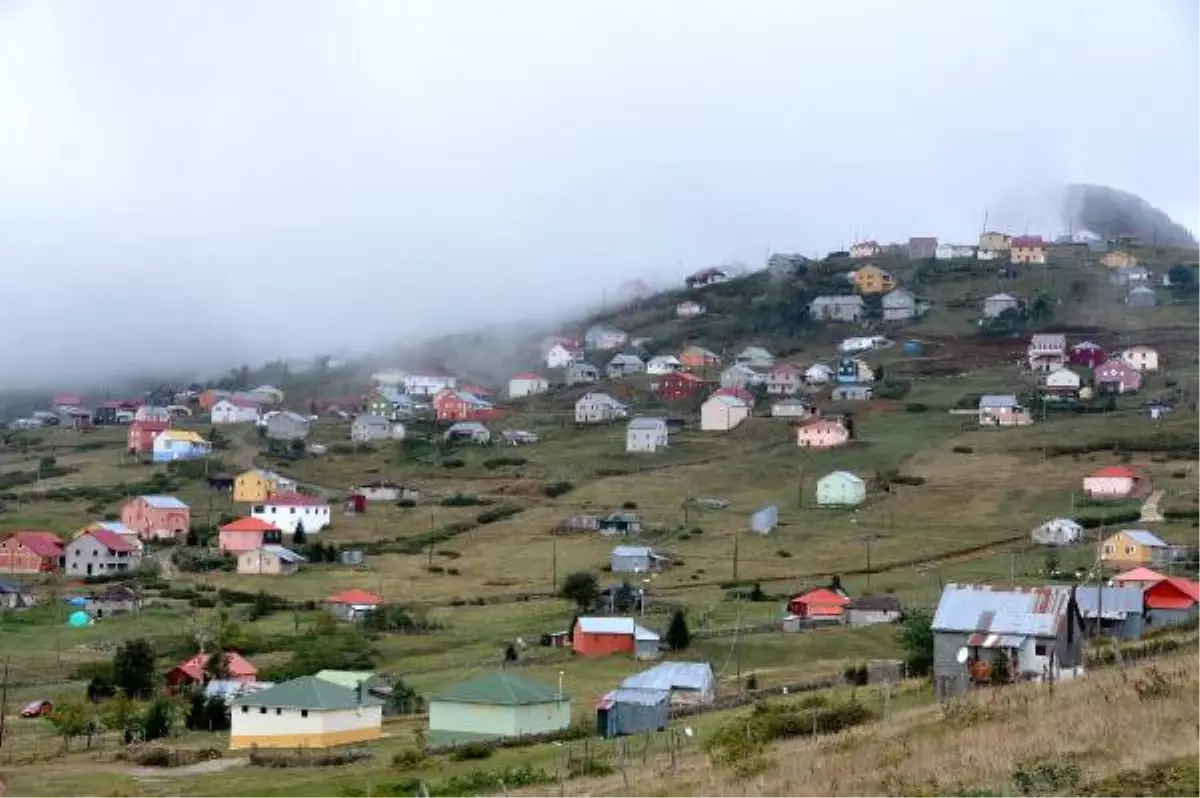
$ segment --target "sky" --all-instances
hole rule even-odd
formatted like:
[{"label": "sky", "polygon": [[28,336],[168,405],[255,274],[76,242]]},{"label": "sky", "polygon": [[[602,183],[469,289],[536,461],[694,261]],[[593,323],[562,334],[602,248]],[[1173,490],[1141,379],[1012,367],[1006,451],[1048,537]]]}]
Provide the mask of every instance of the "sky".
[{"label": "sky", "polygon": [[1200,230],[1200,87],[1195,3],[1184,0],[807,1],[509,0],[505,3],[381,0],[5,0],[0,3],[0,280],[0,385],[85,381],[166,366],[217,370],[280,356],[369,349],[487,323],[539,319],[597,298],[632,277],[663,285],[705,266],[734,260],[759,267],[770,250],[819,254],[867,237],[889,242],[923,234],[970,242],[983,224],[1050,234],[1058,219],[1046,199],[1063,182],[1097,182],[1137,193],[1193,230]]}]

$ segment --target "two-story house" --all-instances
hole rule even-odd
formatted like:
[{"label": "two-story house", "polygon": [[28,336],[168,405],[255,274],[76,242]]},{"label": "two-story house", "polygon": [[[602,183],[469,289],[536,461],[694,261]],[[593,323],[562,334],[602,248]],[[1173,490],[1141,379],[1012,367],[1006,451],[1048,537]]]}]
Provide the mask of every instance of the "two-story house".
[{"label": "two-story house", "polygon": [[1065,367],[1068,356],[1066,340],[1066,336],[1062,334],[1034,334],[1027,349],[1028,364],[1031,371],[1038,372],[1052,371]]},{"label": "two-story house", "polygon": [[195,459],[203,459],[211,454],[212,444],[205,440],[197,432],[170,429],[166,429],[154,437],[153,442],[152,460],[156,463]]},{"label": "two-story house", "polygon": [[669,436],[667,424],[665,419],[654,417],[640,417],[630,420],[626,428],[626,452],[647,452],[652,453],[667,449],[669,443]]},{"label": "two-story house", "polygon": [[121,511],[121,521],[128,527],[134,530],[140,539],[180,539],[186,536],[190,526],[190,509],[187,504],[173,496],[161,495],[146,495],[136,497],[126,502]]},{"label": "two-story house", "polygon": [[65,547],[65,573],[72,577],[80,577],[115,574],[137,568],[141,559],[141,550],[121,536],[106,529],[90,529],[79,535]]}]

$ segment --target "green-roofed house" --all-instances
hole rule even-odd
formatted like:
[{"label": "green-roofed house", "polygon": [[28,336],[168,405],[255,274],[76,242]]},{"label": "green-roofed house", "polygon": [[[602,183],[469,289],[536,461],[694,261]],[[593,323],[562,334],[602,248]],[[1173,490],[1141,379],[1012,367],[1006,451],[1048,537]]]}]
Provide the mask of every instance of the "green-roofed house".
[{"label": "green-roofed house", "polygon": [[370,693],[365,685],[362,689],[352,688],[315,676],[305,676],[277,684],[264,690],[234,699],[231,711],[230,748],[237,749],[252,747],[302,747],[321,748],[379,738],[382,734],[382,701]]},{"label": "green-roofed house", "polygon": [[480,676],[441,692],[429,699],[429,742],[436,744],[456,743],[543,734],[565,729],[571,724],[570,697],[558,691],[527,680],[506,669]]}]

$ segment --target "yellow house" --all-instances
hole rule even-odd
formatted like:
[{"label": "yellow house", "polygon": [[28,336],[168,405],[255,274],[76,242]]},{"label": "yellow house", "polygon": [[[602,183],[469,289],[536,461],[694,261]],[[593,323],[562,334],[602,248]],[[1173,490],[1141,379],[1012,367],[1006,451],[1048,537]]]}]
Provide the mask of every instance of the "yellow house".
[{"label": "yellow house", "polygon": [[1138,262],[1136,256],[1130,253],[1119,251],[1107,253],[1100,258],[1100,262],[1103,266],[1114,269],[1119,268],[1126,268],[1136,266]]},{"label": "yellow house", "polygon": [[851,276],[852,281],[860,293],[869,294],[886,292],[892,290],[895,286],[895,280],[891,274],[873,265],[868,265],[854,271]]},{"label": "yellow house", "polygon": [[989,231],[981,234],[979,238],[979,249],[987,251],[1006,251],[1010,249],[1011,245],[1011,239],[1009,235],[999,232]]},{"label": "yellow house", "polygon": [[256,503],[264,501],[271,496],[279,493],[294,492],[296,488],[296,483],[274,472],[257,469],[252,469],[240,474],[235,478],[233,496],[235,502]]},{"label": "yellow house", "polygon": [[350,688],[312,676],[303,676],[235,699],[231,711],[230,749],[244,749],[254,746],[276,748],[321,748],[382,738],[382,701],[371,694],[365,686]]},{"label": "yellow house", "polygon": [[1101,549],[1101,560],[1104,565],[1123,569],[1138,566],[1161,566],[1166,564],[1170,557],[1170,547],[1163,541],[1147,530],[1127,529],[1119,532],[1103,541]]}]

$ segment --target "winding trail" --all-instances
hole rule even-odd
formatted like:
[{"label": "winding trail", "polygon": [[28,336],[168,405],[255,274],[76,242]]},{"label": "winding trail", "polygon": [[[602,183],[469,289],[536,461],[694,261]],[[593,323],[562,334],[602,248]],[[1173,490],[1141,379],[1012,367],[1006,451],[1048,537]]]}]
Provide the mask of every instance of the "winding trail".
[{"label": "winding trail", "polygon": [[1141,508],[1140,523],[1148,523],[1163,522],[1165,519],[1159,508],[1159,504],[1165,493],[1163,490],[1154,490],[1143,504]]}]

